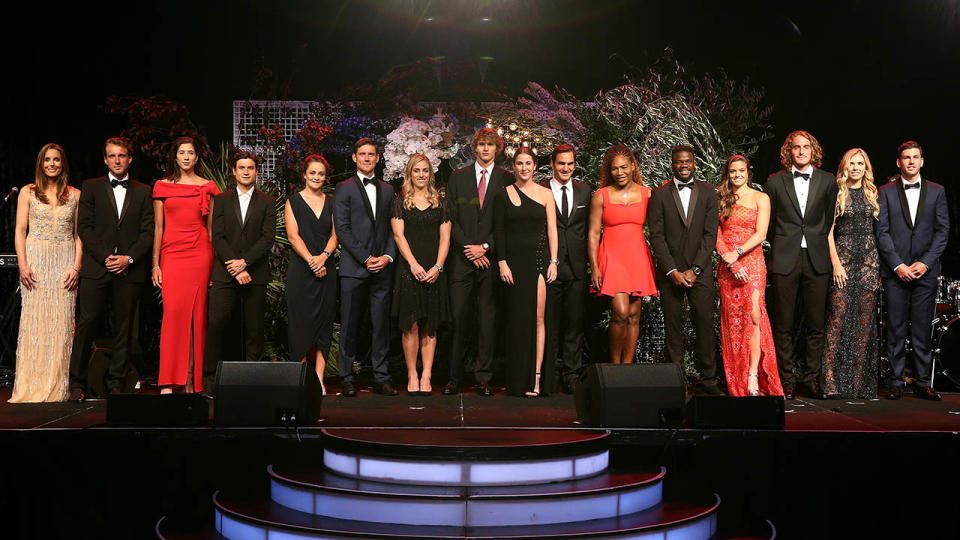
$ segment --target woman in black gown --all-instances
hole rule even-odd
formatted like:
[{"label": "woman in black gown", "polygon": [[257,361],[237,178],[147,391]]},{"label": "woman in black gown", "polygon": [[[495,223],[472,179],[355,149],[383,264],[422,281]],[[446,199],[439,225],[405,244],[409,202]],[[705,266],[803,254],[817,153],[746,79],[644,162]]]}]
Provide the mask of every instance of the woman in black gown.
[{"label": "woman in black gown", "polygon": [[290,256],[287,274],[286,292],[288,308],[288,345],[291,358],[303,361],[313,360],[325,396],[323,375],[332,337],[338,283],[335,260],[331,257],[337,245],[337,238],[333,225],[333,197],[323,193],[323,187],[328,177],[329,164],[321,155],[311,155],[304,160],[305,188],[288,199],[285,205],[285,219],[287,236],[293,249]]},{"label": "woman in black gown", "polygon": [[[438,327],[451,321],[447,282],[442,269],[448,253],[452,226],[449,218],[445,199],[441,199],[435,185],[433,168],[426,155],[414,154],[408,161],[405,170],[402,192],[395,198],[391,225],[398,250],[401,255],[397,264],[394,284],[393,315],[397,317],[402,331],[402,343],[408,374],[407,390],[409,395],[430,395],[432,391],[431,378]],[[418,352],[422,362],[422,375],[417,374]]]},{"label": "woman in black gown", "polygon": [[551,190],[536,184],[533,179],[537,159],[529,148],[523,146],[514,156],[515,183],[498,192],[494,201],[494,236],[501,280],[507,284],[501,308],[506,315],[505,336],[507,363],[507,394],[516,396],[537,397],[553,386],[554,380],[553,361],[543,362],[545,337],[546,284],[555,280],[557,271],[557,238],[555,201]]}]

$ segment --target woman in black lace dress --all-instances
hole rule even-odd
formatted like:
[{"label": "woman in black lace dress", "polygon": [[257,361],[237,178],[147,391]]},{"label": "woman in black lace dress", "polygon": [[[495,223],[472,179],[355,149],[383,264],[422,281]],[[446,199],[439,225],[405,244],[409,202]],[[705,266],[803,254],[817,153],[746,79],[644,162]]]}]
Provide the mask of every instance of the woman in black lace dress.
[{"label": "woman in black lace dress", "polygon": [[836,178],[839,187],[834,224],[828,237],[833,273],[828,311],[825,353],[822,366],[823,392],[830,399],[851,398],[875,398],[877,394],[878,360],[876,307],[879,282],[879,259],[874,228],[879,209],[870,160],[862,149],[854,148],[845,153],[841,161]]},{"label": "woman in black lace dress", "polygon": [[536,169],[536,158],[529,148],[523,147],[514,156],[515,183],[498,192],[494,201],[494,239],[501,280],[507,284],[500,312],[506,316],[505,334],[507,373],[507,395],[537,397],[545,389],[553,388],[553,361],[543,362],[545,337],[546,285],[556,279],[557,267],[557,240],[555,200],[551,190],[538,185],[533,180],[533,174]]},{"label": "woman in black lace dress", "polygon": [[[451,227],[445,199],[441,199],[435,185],[433,167],[426,155],[416,154],[411,156],[405,168],[402,192],[395,198],[391,225],[400,257],[397,265],[394,286],[393,315],[397,317],[402,331],[402,343],[408,374],[407,390],[409,395],[428,395],[432,392],[431,377],[435,351],[437,329],[451,320],[447,282],[443,271],[450,244]],[[417,373],[418,352],[422,362],[422,375]]]}]

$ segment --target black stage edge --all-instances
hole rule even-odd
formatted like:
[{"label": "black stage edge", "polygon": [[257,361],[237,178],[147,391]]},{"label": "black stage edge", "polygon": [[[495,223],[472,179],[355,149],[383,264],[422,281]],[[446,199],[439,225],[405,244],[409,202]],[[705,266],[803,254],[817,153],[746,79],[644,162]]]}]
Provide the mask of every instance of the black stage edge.
[{"label": "black stage edge", "polygon": [[[353,400],[334,395],[324,399],[320,422],[308,428],[183,427],[179,428],[106,427],[106,402],[23,405],[7,405],[8,389],[0,391],[0,444],[4,461],[0,482],[0,517],[5,522],[3,538],[153,538],[153,527],[164,514],[211,528],[213,492],[267,494],[267,465],[305,466],[322,464],[323,428],[350,427],[374,429],[403,427],[422,429],[424,445],[430,443],[429,430],[507,428],[528,431],[578,429],[572,395],[561,395],[538,399],[475,396],[385,397],[363,392]],[[612,465],[652,470],[664,465],[668,470],[664,498],[673,500],[716,491],[723,501],[719,520],[721,537],[728,537],[768,518],[777,526],[778,538],[960,538],[960,433],[960,394],[945,394],[945,401],[936,404],[906,396],[900,402],[799,400],[787,402],[785,430],[731,429],[611,429]]]}]

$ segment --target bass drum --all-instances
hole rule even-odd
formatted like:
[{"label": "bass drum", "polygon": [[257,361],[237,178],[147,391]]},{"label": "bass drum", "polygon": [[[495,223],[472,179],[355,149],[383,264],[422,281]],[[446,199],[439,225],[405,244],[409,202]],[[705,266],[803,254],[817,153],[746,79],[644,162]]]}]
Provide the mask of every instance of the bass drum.
[{"label": "bass drum", "polygon": [[960,387],[960,317],[954,317],[934,326],[933,335],[935,347],[933,351],[933,385],[936,390],[947,391],[957,391]]}]

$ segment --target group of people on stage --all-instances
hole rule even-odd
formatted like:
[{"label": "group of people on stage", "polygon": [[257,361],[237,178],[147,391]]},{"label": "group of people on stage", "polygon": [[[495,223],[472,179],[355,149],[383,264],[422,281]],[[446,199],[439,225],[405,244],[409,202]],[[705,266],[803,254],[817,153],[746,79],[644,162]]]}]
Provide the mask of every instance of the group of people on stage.
[{"label": "group of people on stage", "polygon": [[[931,332],[940,255],[946,246],[949,226],[944,188],[920,176],[922,149],[911,140],[898,148],[899,175],[878,189],[868,155],[857,147],[843,154],[836,176],[820,169],[823,153],[818,141],[805,130],[788,134],[780,151],[784,170],[769,176],[762,192],[753,187],[750,161],[740,154],[727,158],[718,187],[696,178],[695,148],[683,144],[672,149],[672,178],[653,190],[643,185],[636,154],[619,144],[606,151],[597,191],[573,179],[576,150],[561,144],[551,153],[552,179],[536,183],[537,155],[522,147],[511,156],[513,175],[494,163],[505,145],[495,130],[483,127],[471,139],[476,161],[452,173],[443,194],[436,184],[433,162],[420,153],[409,157],[399,194],[375,174],[380,155],[375,141],[361,138],[354,146],[355,174],[336,185],[332,199],[323,190],[332,172],[325,157],[313,154],[303,161],[303,189],[287,198],[283,214],[291,248],[286,285],[291,359],[313,363],[322,385],[339,295],[340,316],[339,365],[343,397],[358,393],[352,367],[358,356],[361,317],[369,315],[374,393],[396,395],[386,364],[393,318],[399,326],[410,395],[431,395],[438,329],[453,329],[445,396],[462,391],[465,360],[471,357],[478,395],[490,396],[497,327],[504,330],[507,394],[532,397],[575,387],[582,364],[585,301],[590,293],[610,298],[610,362],[633,362],[643,297],[659,296],[665,320],[665,360],[680,363],[685,355],[683,301],[687,300],[702,393],[725,394],[717,366],[713,318],[719,289],[723,373],[728,394],[871,398],[877,395],[878,360],[876,307],[881,278],[888,301],[888,354],[894,371],[887,399],[903,395],[906,335],[909,328],[916,366],[913,393],[923,399],[941,399],[931,388]],[[164,176],[151,188],[128,177],[134,149],[122,138],[109,138],[102,149],[108,174],[71,189],[64,149],[48,143],[38,155],[34,182],[20,191],[15,239],[23,296],[13,403],[84,398],[92,340],[110,305],[114,338],[106,386],[111,393],[122,390],[141,290],[147,278],[162,291],[159,384],[163,392],[204,390],[221,359],[260,359],[263,347],[263,318],[277,215],[274,197],[256,189],[257,157],[241,151],[232,158],[236,186],[221,193],[214,183],[197,175],[197,142],[185,136],[172,143]],[[804,341],[794,339],[798,304],[803,309]],[[772,315],[767,313],[768,264]]]}]

